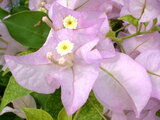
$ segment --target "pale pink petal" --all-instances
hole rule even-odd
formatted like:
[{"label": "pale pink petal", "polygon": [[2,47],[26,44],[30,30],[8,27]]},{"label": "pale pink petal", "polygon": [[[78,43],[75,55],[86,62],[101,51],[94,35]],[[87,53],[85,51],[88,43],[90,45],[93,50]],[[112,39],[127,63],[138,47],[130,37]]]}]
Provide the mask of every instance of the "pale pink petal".
[{"label": "pale pink petal", "polygon": [[[131,38],[124,40],[123,45],[124,48],[127,54],[130,55],[137,51],[140,52],[140,53],[149,49],[159,49],[160,51],[160,34],[157,32],[155,32],[151,34],[146,34],[144,35]],[[125,37],[127,34],[124,34]],[[123,34],[122,32],[121,34]]]},{"label": "pale pink petal", "polygon": [[78,20],[78,26],[76,27],[81,28],[80,24],[79,23],[81,23],[81,21],[82,21],[86,18],[86,14],[71,10],[72,9],[68,9],[62,6],[56,2],[53,2],[53,3],[50,8],[49,10],[49,14],[48,12],[50,19],[51,17],[51,19],[53,23],[53,27],[54,25],[55,29],[62,29],[63,27],[63,20],[66,16],[71,15],[73,16]]},{"label": "pale pink petal", "polygon": [[120,17],[121,7],[122,9],[122,2],[121,4],[122,0],[121,2],[116,0],[110,0],[112,1],[108,0],[104,5],[105,12],[107,13],[109,19],[115,19],[119,17]]},{"label": "pale pink petal", "polygon": [[123,112],[117,113],[119,112],[112,112],[112,119],[110,120],[127,120],[127,119],[124,113]]},{"label": "pale pink petal", "polygon": [[137,63],[138,62],[145,67],[147,71],[148,71],[151,78],[152,84],[153,85],[152,92],[152,96],[160,100],[160,50],[147,50],[149,51],[142,52],[136,59]]},{"label": "pale pink petal", "polygon": [[140,19],[140,22],[146,22],[151,21],[155,18],[158,17],[158,23],[160,23],[160,11],[159,7],[160,3],[159,0],[125,0],[124,5],[124,6],[121,11],[121,16],[130,14],[137,18],[138,19]]},{"label": "pale pink petal", "polygon": [[5,10],[8,11],[9,11],[7,7],[7,6],[9,3],[9,1],[7,0],[2,0],[0,3],[0,7]]},{"label": "pale pink petal", "polygon": [[32,108],[36,108],[36,103],[34,99],[31,95],[27,95],[27,96],[17,99],[13,101],[12,100],[13,106],[15,109],[20,109],[22,107]]},{"label": "pale pink petal", "polygon": [[71,115],[77,110],[86,102],[90,92],[96,79],[98,76],[97,66],[89,65],[82,63],[77,63],[72,67],[74,68],[69,68],[64,71],[60,73],[58,73],[54,75],[55,79],[59,79],[57,80],[60,81],[62,92],[62,101],[69,116],[70,115]]},{"label": "pale pink petal", "polygon": [[[140,20],[140,22],[144,22],[151,21],[157,17],[160,17],[160,10],[159,5],[160,7],[160,1],[156,0],[146,0],[146,4],[143,15],[142,16]],[[158,22],[160,22],[159,20]]]},{"label": "pale pink petal", "polygon": [[94,11],[101,10],[101,6],[107,1],[105,0],[83,0],[85,2],[83,2],[84,4],[80,4],[80,2],[83,3],[80,1],[83,1],[81,0],[76,0],[78,1],[76,6],[74,6],[75,9],[79,11]]},{"label": "pale pink petal", "polygon": [[128,56],[124,54],[117,53],[117,54],[118,55],[113,58],[107,59],[103,61],[101,66],[109,72],[109,74],[103,71],[101,71],[99,76],[94,86],[94,91],[96,96],[101,103],[102,104],[107,108],[109,108],[118,111],[125,110],[134,110],[138,117],[140,113],[147,103],[150,97],[151,91],[151,84],[150,79],[145,69],[140,65],[133,60]]},{"label": "pale pink petal", "polygon": [[110,58],[115,56],[116,54],[115,49],[113,43],[111,39],[101,39],[96,48],[99,50],[103,58]]},{"label": "pale pink petal", "polygon": [[8,112],[14,112],[14,109],[10,107],[6,106],[2,111],[0,114],[1,115],[2,115]]},{"label": "pale pink petal", "polygon": [[39,65],[31,65],[24,63],[19,59],[13,56],[7,56],[6,54],[5,59],[7,64],[9,68],[12,72],[13,75],[18,83],[25,88],[41,93],[53,93],[55,90],[59,85],[53,86],[49,84],[47,80],[48,80],[48,74],[53,72],[54,73],[59,70],[60,70],[60,67],[53,64]]},{"label": "pale pink petal", "polygon": [[92,63],[102,59],[102,57],[100,53],[97,49],[92,50],[97,44],[99,41],[98,37],[97,39],[96,37],[95,40],[93,40],[85,44],[76,51],[76,55],[80,58],[81,58],[87,63]]},{"label": "pale pink petal", "polygon": [[4,59],[2,55],[1,57],[1,54],[12,55],[16,55],[21,52],[25,50],[26,49],[28,48],[21,45],[21,44],[17,42],[12,38],[8,32],[7,28],[6,27],[3,23],[0,22],[0,29],[1,27],[0,32],[0,40],[1,38],[0,43],[0,48],[5,49],[3,50],[0,49],[0,65],[5,65]]},{"label": "pale pink petal", "polygon": [[34,10],[35,11],[40,10],[40,7],[42,7],[41,4],[43,2],[45,2],[45,5],[49,5],[55,1],[57,0],[29,0],[29,6],[30,10]]},{"label": "pale pink petal", "polygon": [[31,95],[27,95],[27,96],[17,99],[13,101],[12,101],[14,109],[14,112],[12,113],[14,113],[20,117],[22,118],[26,118],[25,113],[20,109],[23,108],[36,108],[36,103],[34,99]]}]

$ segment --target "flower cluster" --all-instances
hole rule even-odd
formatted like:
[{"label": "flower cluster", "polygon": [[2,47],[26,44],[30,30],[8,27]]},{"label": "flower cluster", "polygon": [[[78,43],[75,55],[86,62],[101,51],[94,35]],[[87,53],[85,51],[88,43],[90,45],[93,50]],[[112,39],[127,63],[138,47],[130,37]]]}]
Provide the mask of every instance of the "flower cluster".
[{"label": "flower cluster", "polygon": [[[38,27],[41,23],[50,27],[50,30],[46,40],[42,47],[39,47],[37,51],[23,56],[18,56],[16,55],[30,47],[30,46],[20,44],[17,39],[23,39],[20,37],[15,37],[13,40],[14,33],[9,32],[8,21],[10,16],[3,18],[0,24],[0,64],[3,65],[3,71],[8,67],[18,84],[27,89],[40,93],[47,94],[54,93],[56,89],[61,88],[61,99],[68,115],[72,115],[85,104],[92,89],[98,101],[105,107],[104,114],[108,119],[117,120],[158,120],[160,119],[156,114],[160,107],[160,32],[160,1],[158,0],[29,0],[29,7],[32,12],[41,11],[46,15],[41,17],[41,21],[33,27]],[[2,3],[0,0],[0,7],[6,9],[8,4],[8,0],[2,0]],[[119,29],[117,26],[115,31],[114,29],[115,25],[110,24],[114,21],[121,25]]]}]

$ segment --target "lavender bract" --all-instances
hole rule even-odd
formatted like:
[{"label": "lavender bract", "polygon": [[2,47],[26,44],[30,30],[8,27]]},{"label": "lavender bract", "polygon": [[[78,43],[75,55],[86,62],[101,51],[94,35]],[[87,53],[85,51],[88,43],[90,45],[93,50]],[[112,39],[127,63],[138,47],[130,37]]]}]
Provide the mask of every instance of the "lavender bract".
[{"label": "lavender bract", "polygon": [[97,98],[104,107],[108,108],[115,111],[132,110],[136,113],[137,117],[138,115],[139,117],[140,113],[147,103],[150,97],[152,88],[150,79],[145,69],[140,65],[133,60],[128,56],[124,54],[120,53],[116,53],[118,54],[114,57],[109,59],[104,59],[101,64],[101,71],[99,76],[96,81],[93,89],[95,94]]},{"label": "lavender bract", "polygon": [[15,55],[19,53],[20,52],[24,51],[24,50],[28,48],[21,45],[21,44],[17,42],[10,36],[6,27],[3,23],[0,22],[0,29],[1,27],[0,32],[0,65],[1,65],[5,66],[3,67],[6,68],[4,58],[3,56],[6,55]]},{"label": "lavender bract", "polygon": [[[80,108],[86,101],[99,72],[98,65],[99,67],[99,61],[101,60],[101,56],[97,49],[92,50],[96,45],[98,43],[99,39],[91,35],[78,33],[75,31],[65,29],[55,32],[51,31],[47,40],[43,47],[38,51],[34,53],[25,56],[19,57],[9,56],[5,56],[6,62],[17,82],[22,86],[28,89],[41,93],[51,93],[61,86],[62,92],[62,101],[69,115],[73,114],[76,110]],[[70,49],[72,45],[74,46]]]}]

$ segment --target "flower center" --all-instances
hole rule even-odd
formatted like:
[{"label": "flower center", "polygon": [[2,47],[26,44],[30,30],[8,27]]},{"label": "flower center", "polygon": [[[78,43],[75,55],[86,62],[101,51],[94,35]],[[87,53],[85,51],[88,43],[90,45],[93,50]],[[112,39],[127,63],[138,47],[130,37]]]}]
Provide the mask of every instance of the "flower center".
[{"label": "flower center", "polygon": [[57,48],[56,46],[57,53],[61,55],[62,56],[66,55],[70,53],[72,53],[73,47],[74,49],[74,44],[71,42],[67,40],[65,40],[63,41],[58,43]]},{"label": "flower center", "polygon": [[78,20],[74,17],[70,15],[66,17],[63,19],[63,25],[65,28],[72,29],[76,29],[78,24]]}]

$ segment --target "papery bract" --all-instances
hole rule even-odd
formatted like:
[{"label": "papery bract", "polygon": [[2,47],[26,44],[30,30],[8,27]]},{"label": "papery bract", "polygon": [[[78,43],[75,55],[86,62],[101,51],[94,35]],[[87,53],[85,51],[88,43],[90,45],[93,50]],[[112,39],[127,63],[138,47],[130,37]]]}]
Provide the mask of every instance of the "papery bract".
[{"label": "papery bract", "polygon": [[28,95],[22,98],[17,99],[13,101],[12,100],[13,108],[9,107],[8,106],[3,109],[1,113],[1,115],[2,115],[7,112],[12,112],[16,114],[18,116],[22,118],[26,118],[25,113],[20,109],[24,107],[27,108],[36,108],[36,103],[34,99],[31,95]]},{"label": "papery bract", "polygon": [[[19,57],[9,56],[5,56],[6,62],[17,82],[24,87],[31,90],[41,93],[51,93],[61,86],[62,90],[62,101],[69,115],[73,114],[76,110],[80,108],[86,101],[99,72],[98,65],[99,67],[99,60],[101,60],[101,56],[97,49],[92,50],[100,40],[93,35],[79,33],[76,31],[65,29],[55,32],[51,31],[46,42],[42,48],[36,52],[28,55]],[[56,46],[64,40],[67,40],[74,44],[74,48],[71,54],[63,56],[59,55],[56,50]]]},{"label": "papery bract", "polygon": [[110,39],[105,39],[105,35],[109,30],[109,24],[107,16],[103,12],[99,11],[95,11],[83,12],[79,12],[68,9],[62,6],[55,2],[54,1],[49,10],[49,16],[53,22],[53,26],[55,30],[57,30],[64,29],[63,20],[66,16],[70,15],[75,17],[77,19],[78,23],[76,30],[82,33],[85,33],[97,35],[100,39],[99,44],[98,42],[97,48],[101,53],[104,58],[113,57],[115,54],[115,50],[113,44]]},{"label": "papery bract", "polygon": [[150,76],[152,83],[153,88],[152,89],[152,97],[156,98],[160,100],[160,50],[147,50],[149,51],[142,52],[136,59],[136,61],[140,63],[140,64],[144,66],[148,72]]},{"label": "papery bract", "polygon": [[147,73],[144,68],[133,60],[128,56],[124,54],[120,53],[117,53],[117,56],[114,57],[109,59],[104,59],[102,63],[101,64],[101,69],[104,71],[101,71],[99,76],[95,83],[94,88],[94,92],[97,98],[104,107],[109,108],[109,109],[121,112],[123,110],[134,110],[137,116],[141,115],[140,114],[140,113],[147,103],[150,97],[151,93],[151,84],[150,79]]},{"label": "papery bract", "polygon": [[145,107],[141,113],[140,117],[137,118],[134,112],[132,111],[121,112],[109,111],[111,112],[107,115],[112,118],[110,119],[112,120],[159,120],[159,118],[160,117],[156,116],[156,112],[159,110],[160,106],[160,102],[158,100],[152,99],[148,102],[148,103],[146,107]]},{"label": "papery bract", "polygon": [[7,5],[9,4],[8,0],[4,0],[0,1],[0,7],[5,10],[8,11]]},{"label": "papery bract", "polygon": [[160,4],[159,0],[125,0],[124,4],[124,8],[123,6],[121,13],[121,16],[130,14],[139,19],[140,19],[140,22],[147,22],[151,21],[157,17],[158,17],[158,24],[160,21],[159,22],[160,16],[160,7],[159,9]]},{"label": "papery bract", "polygon": [[21,45],[21,44],[17,42],[10,36],[6,27],[3,23],[0,22],[0,65],[5,65],[5,61],[4,60],[3,55],[16,55],[20,52],[24,51],[24,50],[28,48]]},{"label": "papery bract", "polygon": [[44,9],[44,12],[46,8],[45,7],[46,4],[50,4],[54,3],[52,2],[57,0],[31,0],[30,0],[29,3],[29,8],[32,10],[36,10],[34,11],[38,10],[43,11]]},{"label": "papery bract", "polygon": [[[160,34],[157,32],[155,32],[151,34],[147,34],[139,36],[134,37],[124,40],[122,44],[127,54],[133,57],[134,58],[138,55],[136,54],[140,54],[140,53],[145,51],[149,49],[160,49]],[[128,35],[129,34],[122,33],[121,32],[119,36],[123,37]]]},{"label": "papery bract", "polygon": [[53,22],[53,26],[55,30],[58,30],[66,28],[66,26],[64,26],[64,21],[66,17],[70,16],[74,17],[77,21],[77,25],[76,29],[79,30],[84,29],[84,27],[86,32],[88,27],[88,30],[89,28],[88,32],[92,32],[96,33],[97,32],[93,32],[96,30],[95,28],[94,30],[90,28],[94,28],[93,26],[97,27],[97,29],[98,31],[100,26],[101,27],[102,24],[104,20],[104,18],[99,19],[95,18],[89,19],[86,17],[89,16],[85,13],[82,13],[75,11],[72,10],[64,7],[57,3],[58,2],[53,2],[53,3],[50,8],[48,13],[49,15],[49,16]]}]

